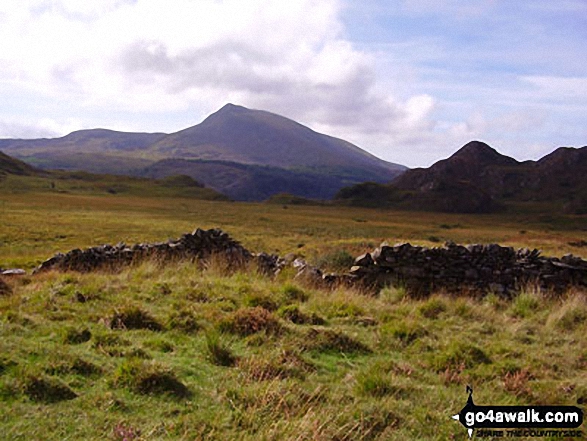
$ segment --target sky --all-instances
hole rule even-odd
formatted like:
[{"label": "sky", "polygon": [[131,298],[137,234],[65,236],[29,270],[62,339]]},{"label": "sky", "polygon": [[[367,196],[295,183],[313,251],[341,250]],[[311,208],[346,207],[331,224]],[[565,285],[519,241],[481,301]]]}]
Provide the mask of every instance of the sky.
[{"label": "sky", "polygon": [[482,140],[503,153],[520,160],[540,158],[560,146],[587,146],[587,0],[260,0],[1,0],[0,15],[0,138],[59,137],[79,129],[106,128],[114,130],[170,133],[195,125],[228,102],[281,114],[328,135],[345,139],[381,158],[411,167],[426,166],[449,156],[470,140]]}]

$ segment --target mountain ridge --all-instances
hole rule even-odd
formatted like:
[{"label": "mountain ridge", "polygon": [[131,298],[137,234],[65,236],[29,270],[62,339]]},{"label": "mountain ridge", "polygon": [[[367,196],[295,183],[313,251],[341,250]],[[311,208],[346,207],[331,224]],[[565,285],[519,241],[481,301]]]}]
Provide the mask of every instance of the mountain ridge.
[{"label": "mountain ridge", "polygon": [[[200,123],[171,134],[119,132],[106,129],[95,129],[75,131],[61,138],[28,140],[0,140],[0,149],[16,157],[43,168],[62,168],[70,170],[83,170],[95,173],[111,173],[163,177],[178,174],[186,174],[214,189],[240,200],[253,200],[251,195],[271,195],[285,191],[301,197],[329,199],[343,186],[361,182],[367,179],[382,183],[389,182],[407,168],[382,160],[346,141],[317,132],[295,121],[267,111],[251,109],[229,103]],[[231,171],[243,187],[237,189],[233,184],[221,185],[211,171],[219,167],[215,160],[230,163]],[[197,160],[192,170],[186,170],[186,162],[170,162],[169,160]],[[318,181],[315,189],[307,181],[310,174]],[[259,190],[259,184],[268,187],[269,193]],[[173,163],[182,171],[172,169]],[[236,164],[251,166],[244,169]],[[289,183],[282,182],[286,175]],[[223,170],[229,173],[226,163]]]}]

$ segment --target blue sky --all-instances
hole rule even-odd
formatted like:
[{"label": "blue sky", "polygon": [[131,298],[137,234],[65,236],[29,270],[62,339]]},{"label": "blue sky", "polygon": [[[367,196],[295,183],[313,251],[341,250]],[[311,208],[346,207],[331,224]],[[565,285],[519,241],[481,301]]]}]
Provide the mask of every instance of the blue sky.
[{"label": "blue sky", "polygon": [[127,131],[173,132],[195,124],[228,102],[280,113],[322,132],[348,140],[386,160],[412,166],[426,166],[449,155],[471,139],[479,139],[520,160],[536,159],[560,146],[582,146],[587,144],[587,5],[586,0],[433,0],[321,0],[276,1],[262,0],[107,0],[92,2],[81,0],[4,0],[0,5],[0,39],[9,43],[0,46],[0,137],[59,137],[74,130],[101,127]]}]

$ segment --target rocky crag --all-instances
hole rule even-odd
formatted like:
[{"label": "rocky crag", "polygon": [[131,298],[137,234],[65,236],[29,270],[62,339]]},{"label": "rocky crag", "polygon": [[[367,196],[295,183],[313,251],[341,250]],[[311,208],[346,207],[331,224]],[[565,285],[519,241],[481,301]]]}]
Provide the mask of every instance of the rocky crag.
[{"label": "rocky crag", "polygon": [[345,274],[328,274],[300,259],[286,259],[264,253],[253,253],[219,229],[204,230],[198,229],[191,233],[182,235],[179,239],[161,243],[128,245],[121,243],[115,246],[105,245],[84,250],[76,249],[64,254],[58,254],[41,264],[34,272],[38,273],[51,270],[88,272],[100,269],[114,270],[149,258],[161,261],[171,261],[189,259],[194,261],[219,256],[230,266],[236,267],[254,263],[259,270],[267,274],[276,274],[289,264],[297,269],[297,278],[319,286],[330,287],[342,284],[375,290],[389,285],[402,286],[412,295],[426,295],[435,291],[485,293],[493,292],[499,295],[508,296],[520,291],[530,284],[544,290],[555,292],[561,292],[573,286],[587,286],[587,261],[571,255],[560,257],[542,257],[539,250],[519,249],[492,244],[463,246],[448,242],[444,247],[430,248],[415,246],[407,243],[390,246],[385,243],[371,253],[367,253],[357,258],[353,267]]}]

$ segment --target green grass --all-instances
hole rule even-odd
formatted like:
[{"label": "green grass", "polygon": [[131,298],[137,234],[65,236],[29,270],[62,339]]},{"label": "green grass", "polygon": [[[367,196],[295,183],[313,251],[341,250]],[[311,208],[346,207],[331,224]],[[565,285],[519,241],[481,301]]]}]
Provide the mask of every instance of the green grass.
[{"label": "green grass", "polygon": [[[426,300],[392,299],[385,293],[374,298],[342,287],[331,292],[297,286],[286,274],[276,280],[246,271],[223,275],[188,264],[161,266],[150,262],[115,274],[50,274],[10,281],[15,293],[0,298],[1,327],[0,332],[0,429],[7,439],[112,439],[125,428],[155,439],[437,439],[464,438],[463,428],[449,418],[466,403],[465,384],[472,384],[478,404],[575,404],[584,400],[587,382],[583,373],[587,363],[585,296],[580,291],[559,299],[543,298],[525,314],[515,313],[526,301],[459,298],[449,301],[438,295]],[[249,304],[252,293],[263,293],[281,308],[276,312]],[[292,314],[321,315],[327,319],[320,323],[291,320]],[[113,326],[113,317],[126,320],[131,326]],[[169,288],[165,293],[151,288],[164,284]],[[87,293],[87,300],[79,302],[77,292]],[[287,298],[285,292],[299,292]]]},{"label": "green grass", "polygon": [[[450,297],[440,292],[426,299],[410,299],[401,287],[388,287],[373,295],[342,287],[329,291],[302,285],[288,269],[272,279],[252,271],[229,272],[219,263],[211,265],[143,263],[116,273],[49,273],[6,280],[13,292],[0,295],[0,432],[4,439],[115,439],[207,439],[426,440],[467,439],[466,431],[450,417],[466,403],[465,385],[473,385],[476,404],[539,404],[584,405],[587,400],[587,340],[587,293],[576,289],[559,298],[541,295],[530,287],[510,301],[493,294],[478,298]],[[527,218],[521,215],[471,216],[399,212],[324,206],[288,206],[205,201],[187,198],[140,195],[38,192],[18,193],[0,191],[0,266],[30,268],[56,252],[105,243],[161,241],[198,228],[222,227],[251,250],[295,254],[328,268],[388,241],[433,245],[427,238],[437,236],[459,242],[490,242],[541,248],[548,254],[580,253],[567,242],[585,239],[579,217]]]},{"label": "green grass", "polygon": [[[586,248],[572,247],[569,243],[585,239],[585,216],[554,216],[547,222],[530,215],[461,215],[403,212],[328,206],[290,206],[287,210],[272,204],[251,204],[177,197],[172,195],[152,197],[147,194],[95,194],[83,192],[60,193],[35,189],[25,193],[8,191],[0,188],[0,266],[31,268],[57,252],[122,241],[128,244],[159,241],[177,237],[196,228],[222,227],[252,251],[276,252],[282,255],[292,253],[331,270],[350,263],[351,257],[370,251],[384,241],[392,243],[407,241],[418,245],[439,246],[428,237],[435,236],[461,243],[485,243],[498,242],[505,245],[543,249],[544,254],[561,255],[569,252],[585,257]],[[448,231],[441,225],[455,225]]]}]

